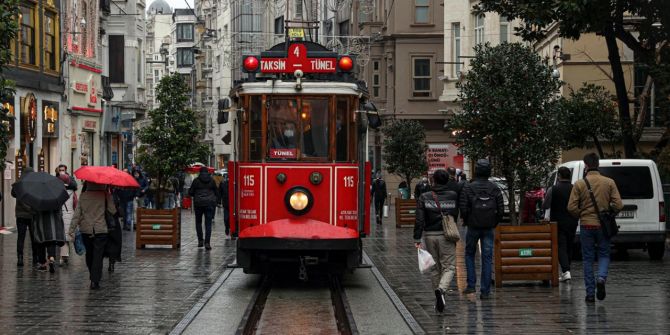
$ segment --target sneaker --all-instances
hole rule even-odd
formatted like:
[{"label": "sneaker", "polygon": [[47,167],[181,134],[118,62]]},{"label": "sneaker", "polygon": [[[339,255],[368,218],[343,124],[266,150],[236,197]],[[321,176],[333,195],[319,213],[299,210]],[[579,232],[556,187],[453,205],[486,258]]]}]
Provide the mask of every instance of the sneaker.
[{"label": "sneaker", "polygon": [[571,276],[570,271],[567,271],[563,273],[559,276],[559,281],[562,282],[570,281],[571,280]]},{"label": "sneaker", "polygon": [[437,312],[441,313],[444,311],[445,303],[444,295],[442,291],[443,290],[437,289],[433,292],[435,292],[436,302],[435,309],[436,307]]},{"label": "sneaker", "polygon": [[475,288],[471,288],[470,287],[466,288],[463,292],[463,294],[469,294],[474,293],[476,292]]},{"label": "sneaker", "polygon": [[198,241],[198,246],[197,244],[198,248],[200,248],[204,246],[204,242],[202,241]]},{"label": "sneaker", "polygon": [[480,300],[489,300],[491,298],[490,294],[486,293],[488,294],[481,293],[483,294],[480,294]]},{"label": "sneaker", "polygon": [[595,299],[593,295],[588,295],[585,297],[585,301],[588,303],[592,303],[595,302]]},{"label": "sneaker", "polygon": [[598,278],[597,282],[596,291],[597,291],[596,295],[599,301],[600,300],[604,300],[606,296],[605,281],[606,280],[602,278]]},{"label": "sneaker", "polygon": [[206,243],[205,244],[205,249],[209,251],[210,250],[212,249],[209,242],[208,242]]}]

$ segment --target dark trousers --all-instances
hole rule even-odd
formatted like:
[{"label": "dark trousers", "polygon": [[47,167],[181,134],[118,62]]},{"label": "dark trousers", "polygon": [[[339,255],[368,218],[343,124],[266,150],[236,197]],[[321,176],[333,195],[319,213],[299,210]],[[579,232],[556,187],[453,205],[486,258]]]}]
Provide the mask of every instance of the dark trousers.
[{"label": "dark trousers", "polygon": [[385,199],[386,198],[381,198],[379,199],[375,198],[374,201],[375,206],[375,210],[376,218],[377,222],[381,223],[383,214],[383,210]]},{"label": "dark trousers", "polygon": [[229,209],[224,207],[223,210],[223,211],[225,230],[226,235],[228,235],[230,232],[230,224],[229,213]]},{"label": "dark trousers", "polygon": [[204,214],[205,220],[205,235],[204,242],[209,243],[210,241],[212,225],[212,221],[214,214],[214,206],[199,206],[195,208],[195,215],[196,231],[199,242],[203,241],[202,222],[202,218]]},{"label": "dark trousers", "polygon": [[32,256],[32,263],[34,264],[38,262],[37,246],[34,242],[32,235],[32,228],[30,227],[32,220],[25,218],[16,218],[17,222],[17,255],[23,255],[24,248],[24,244],[25,240],[28,230],[30,230],[30,234],[29,236],[31,244]]},{"label": "dark trousers", "polygon": [[52,244],[34,243],[35,247],[34,251],[37,255],[37,262],[41,264],[43,264],[47,262],[48,257],[56,257],[56,245]]},{"label": "dark trousers", "polygon": [[573,258],[574,243],[576,232],[577,225],[565,227],[559,224],[558,231],[558,255],[560,267],[562,272],[570,271],[571,262]]},{"label": "dark trousers", "polygon": [[490,293],[492,277],[492,265],[494,246],[494,242],[495,228],[474,228],[468,226],[466,234],[465,259],[467,278],[467,287],[475,290],[476,280],[475,257],[478,242],[481,241],[481,272],[480,293],[486,295]]},{"label": "dark trousers", "polygon": [[107,241],[107,234],[98,234],[94,235],[90,234],[82,234],[84,244],[86,251],[86,264],[89,271],[91,281],[98,284],[102,277],[103,259],[105,248]]}]

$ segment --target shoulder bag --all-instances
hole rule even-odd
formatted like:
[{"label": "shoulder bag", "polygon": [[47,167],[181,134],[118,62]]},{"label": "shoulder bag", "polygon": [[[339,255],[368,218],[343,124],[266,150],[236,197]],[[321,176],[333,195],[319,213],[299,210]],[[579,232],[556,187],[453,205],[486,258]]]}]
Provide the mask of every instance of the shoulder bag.
[{"label": "shoulder bag", "polygon": [[585,176],[584,180],[586,184],[591,200],[595,208],[602,229],[604,234],[607,238],[611,238],[618,234],[619,229],[615,219],[616,216],[617,215],[610,210],[602,212],[600,211],[598,206],[590,184]]},{"label": "shoulder bag", "polygon": [[431,192],[436,203],[438,210],[440,214],[444,235],[447,241],[456,242],[460,240],[460,234],[457,226],[452,216],[448,215],[443,215],[441,205],[439,200],[435,192]]}]

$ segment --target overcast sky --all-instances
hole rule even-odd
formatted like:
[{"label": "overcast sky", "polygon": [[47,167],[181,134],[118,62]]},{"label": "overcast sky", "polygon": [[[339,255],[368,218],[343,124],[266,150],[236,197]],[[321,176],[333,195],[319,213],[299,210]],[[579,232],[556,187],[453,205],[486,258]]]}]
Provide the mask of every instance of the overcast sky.
[{"label": "overcast sky", "polygon": [[[187,8],[189,7],[186,5],[186,1],[192,8],[194,4],[194,0],[166,0],[166,1],[173,9],[176,8]],[[147,7],[151,4],[154,0],[149,0],[148,3]]]}]

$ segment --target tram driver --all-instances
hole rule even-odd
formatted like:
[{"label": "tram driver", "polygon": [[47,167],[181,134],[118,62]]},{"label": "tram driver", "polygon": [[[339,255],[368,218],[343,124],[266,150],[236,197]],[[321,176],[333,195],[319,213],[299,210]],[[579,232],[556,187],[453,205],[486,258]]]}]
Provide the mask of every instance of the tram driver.
[{"label": "tram driver", "polygon": [[280,131],[276,132],[274,137],[272,139],[270,145],[271,149],[294,149],[297,147],[296,134],[296,125],[292,122],[288,121],[281,124]]}]

